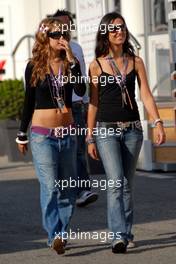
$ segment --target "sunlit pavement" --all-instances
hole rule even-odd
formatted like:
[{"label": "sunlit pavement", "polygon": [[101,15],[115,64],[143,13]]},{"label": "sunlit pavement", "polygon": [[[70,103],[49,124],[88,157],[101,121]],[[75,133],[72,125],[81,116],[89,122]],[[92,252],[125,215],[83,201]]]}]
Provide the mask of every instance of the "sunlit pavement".
[{"label": "sunlit pavement", "polygon": [[[106,191],[102,185],[95,189],[99,194],[99,200],[85,208],[76,208],[74,216],[70,228],[71,232],[77,232],[76,239],[71,239],[68,244],[66,254],[59,256],[52,250],[46,247],[46,235],[41,226],[41,216],[39,202],[39,186],[32,166],[11,166],[10,168],[0,169],[0,264],[32,263],[36,264],[43,263],[60,263],[64,264],[69,263],[83,264],[90,263],[97,263],[150,264],[154,263],[163,264],[172,264],[176,263],[176,172],[164,173],[160,172],[154,173],[148,173],[141,171],[136,172],[135,187],[135,216],[134,231],[137,247],[129,250],[126,254],[112,254],[108,241],[103,242],[107,233],[106,208]],[[85,231],[89,233],[92,239],[78,239],[78,235]],[[98,180],[105,179],[104,175],[96,175],[91,178]],[[98,239],[92,237],[96,233],[98,234]]]}]

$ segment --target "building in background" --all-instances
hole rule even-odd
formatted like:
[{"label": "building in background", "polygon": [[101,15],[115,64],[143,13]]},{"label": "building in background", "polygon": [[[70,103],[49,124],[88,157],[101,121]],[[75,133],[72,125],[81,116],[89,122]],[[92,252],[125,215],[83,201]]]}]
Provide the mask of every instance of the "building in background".
[{"label": "building in background", "polygon": [[[35,33],[39,21],[47,15],[53,13],[58,9],[66,8],[74,14],[76,24],[78,29],[82,26],[88,26],[98,24],[102,16],[106,13],[112,11],[119,11],[124,16],[132,36],[133,43],[137,49],[141,46],[139,54],[143,59],[147,68],[148,76],[151,90],[157,102],[161,117],[164,119],[167,136],[167,143],[159,147],[155,146],[154,141],[155,129],[150,122],[151,118],[146,113],[140,100],[139,92],[136,94],[144,129],[144,142],[137,167],[146,170],[158,169],[169,170],[176,169],[176,102],[172,92],[175,88],[175,83],[172,82],[170,76],[171,69],[170,50],[170,24],[168,20],[168,15],[172,8],[172,2],[176,2],[175,0],[86,0],[34,0],[27,1],[25,0],[0,0],[0,65],[3,65],[0,70],[1,78],[22,78],[27,58],[30,57],[31,47],[33,43],[32,37]],[[79,41],[83,49],[87,66],[94,57],[94,50],[96,26],[93,31],[85,30],[79,30],[73,34],[75,39]],[[16,51],[16,48],[18,43],[25,35],[29,35],[21,43]]]},{"label": "building in background", "polygon": [[[33,43],[32,35],[34,35],[38,25],[39,21],[48,14],[55,12],[56,9],[61,8],[66,8],[66,1],[62,0],[51,0],[53,1],[45,0],[32,0],[28,1],[24,0],[0,0],[0,62],[5,59],[6,63],[4,68],[6,73],[0,75],[2,79],[7,78],[22,78],[27,58],[31,56],[31,47]],[[31,35],[24,39],[19,46],[15,54],[15,63],[16,67],[14,68],[12,55],[18,42],[26,35]]]}]

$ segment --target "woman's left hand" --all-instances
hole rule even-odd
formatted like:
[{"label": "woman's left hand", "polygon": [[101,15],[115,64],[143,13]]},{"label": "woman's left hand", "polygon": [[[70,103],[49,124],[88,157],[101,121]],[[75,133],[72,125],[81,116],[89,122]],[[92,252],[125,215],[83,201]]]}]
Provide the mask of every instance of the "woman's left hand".
[{"label": "woman's left hand", "polygon": [[166,135],[162,124],[160,123],[158,123],[156,127],[157,131],[157,135],[156,142],[157,145],[161,145],[161,144],[165,143],[166,139]]},{"label": "woman's left hand", "polygon": [[64,39],[62,39],[59,41],[62,47],[65,51],[66,52],[66,56],[68,60],[70,63],[74,61],[75,59],[74,60],[74,55],[73,54],[70,46],[68,41]]}]

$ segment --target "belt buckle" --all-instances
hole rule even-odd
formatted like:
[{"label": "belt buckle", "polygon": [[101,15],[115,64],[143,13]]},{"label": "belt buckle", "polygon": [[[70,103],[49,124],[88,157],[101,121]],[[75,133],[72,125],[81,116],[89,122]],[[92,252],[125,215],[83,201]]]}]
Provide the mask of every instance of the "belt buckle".
[{"label": "belt buckle", "polygon": [[130,126],[130,122],[117,122],[117,126],[121,128],[121,129],[125,129],[129,127]]},{"label": "belt buckle", "polygon": [[53,133],[55,137],[60,138],[64,137],[63,136],[63,126],[59,127],[57,127],[53,129]]}]

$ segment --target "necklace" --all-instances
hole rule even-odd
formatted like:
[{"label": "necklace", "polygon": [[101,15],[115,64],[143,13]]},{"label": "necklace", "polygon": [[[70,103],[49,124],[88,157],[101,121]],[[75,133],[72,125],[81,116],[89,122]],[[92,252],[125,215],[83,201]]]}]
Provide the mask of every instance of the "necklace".
[{"label": "necklace", "polygon": [[63,80],[63,68],[62,64],[59,68],[57,76],[56,74],[55,76],[51,67],[50,68],[51,72],[50,74],[50,78],[52,83],[52,87],[53,95],[57,103],[58,108],[62,111],[65,111],[65,92]]}]

